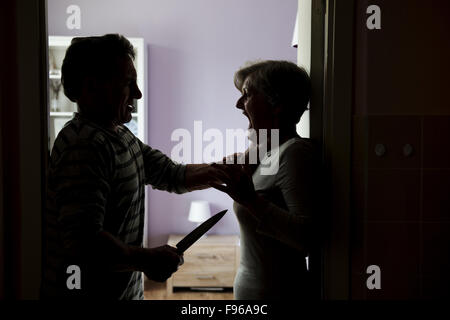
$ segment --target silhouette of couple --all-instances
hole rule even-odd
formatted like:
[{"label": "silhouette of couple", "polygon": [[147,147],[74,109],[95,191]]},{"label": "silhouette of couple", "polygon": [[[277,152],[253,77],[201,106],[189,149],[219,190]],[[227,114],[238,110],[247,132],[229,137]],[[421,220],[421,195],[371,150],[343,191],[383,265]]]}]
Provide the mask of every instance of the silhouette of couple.
[{"label": "silhouette of couple", "polygon": [[[133,47],[127,39],[117,34],[110,34],[99,37],[74,38],[66,53],[62,67],[62,81],[65,95],[78,106],[78,111],[59,133],[51,154],[48,175],[44,275],[41,291],[43,298],[62,298],[143,299],[143,273],[150,279],[163,282],[173,274],[183,262],[183,257],[171,246],[143,248],[145,185],[149,184],[158,189],[179,194],[211,187],[226,193],[234,200],[234,210],[240,226],[241,248],[241,260],[234,287],[235,299],[282,299],[308,296],[310,282],[305,260],[312,244],[314,183],[314,150],[310,140],[302,138],[296,133],[296,126],[308,105],[311,88],[309,77],[305,71],[293,63],[284,61],[263,61],[249,65],[237,71],[234,80],[235,86],[242,94],[235,106],[249,119],[249,128],[256,129],[280,130],[278,147],[270,149],[260,160],[275,154],[279,157],[279,170],[273,175],[262,175],[260,165],[238,164],[178,164],[159,151],[144,144],[123,125],[132,119],[133,101],[143,96],[136,82]],[[68,290],[66,268],[71,265],[78,265],[81,271],[81,290]],[[258,133],[253,141],[258,147]]]}]

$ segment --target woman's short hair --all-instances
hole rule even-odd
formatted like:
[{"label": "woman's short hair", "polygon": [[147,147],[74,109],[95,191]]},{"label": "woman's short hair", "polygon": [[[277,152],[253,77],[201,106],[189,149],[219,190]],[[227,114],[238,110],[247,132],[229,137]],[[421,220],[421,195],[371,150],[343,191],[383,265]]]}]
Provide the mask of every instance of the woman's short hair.
[{"label": "woman's short hair", "polygon": [[237,71],[234,76],[234,84],[239,91],[242,91],[242,87],[246,79],[250,76],[249,83],[250,88],[265,95],[269,103],[273,106],[282,106],[282,117],[289,123],[295,124],[299,122],[302,115],[307,109],[311,94],[311,81],[309,75],[304,69],[289,61],[282,61],[268,60],[264,61],[251,63]]},{"label": "woman's short hair", "polygon": [[84,80],[88,77],[92,77],[99,80],[106,79],[114,75],[117,71],[112,68],[117,62],[117,60],[126,57],[135,58],[134,48],[126,38],[118,34],[108,34],[103,36],[87,37],[78,37],[73,39],[66,52],[62,67],[62,76],[61,80],[64,88],[64,93],[71,101],[76,102],[80,96]]}]

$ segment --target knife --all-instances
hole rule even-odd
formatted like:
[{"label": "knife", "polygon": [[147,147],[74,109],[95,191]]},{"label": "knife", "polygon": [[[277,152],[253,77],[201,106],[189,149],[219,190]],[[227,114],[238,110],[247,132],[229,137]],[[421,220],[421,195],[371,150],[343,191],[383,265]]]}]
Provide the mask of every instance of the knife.
[{"label": "knife", "polygon": [[197,227],[180,241],[176,245],[178,253],[181,254],[183,253],[199,239],[219,221],[223,217],[227,210],[223,210],[210,218]]}]

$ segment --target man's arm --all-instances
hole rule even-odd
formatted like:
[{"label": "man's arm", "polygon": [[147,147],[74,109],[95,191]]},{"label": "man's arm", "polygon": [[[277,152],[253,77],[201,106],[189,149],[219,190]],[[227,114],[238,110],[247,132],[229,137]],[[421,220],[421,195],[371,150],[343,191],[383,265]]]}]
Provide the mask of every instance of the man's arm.
[{"label": "man's arm", "polygon": [[211,169],[213,170],[209,164],[190,164],[186,165],[185,176],[185,186],[188,191],[200,190],[205,189],[210,187],[210,182],[217,181],[213,177]]},{"label": "man's arm", "polygon": [[176,248],[167,245],[150,249],[126,245],[107,231],[100,231],[94,239],[92,249],[89,254],[90,257],[89,262],[94,264],[98,267],[108,271],[119,272],[140,271],[145,273],[147,277],[156,281],[164,281],[168,278],[176,271],[178,267],[183,261],[182,256],[177,253]]},{"label": "man's arm", "polygon": [[[206,189],[211,187],[211,183],[222,183],[222,181],[216,177],[216,170],[209,164],[191,164],[187,165],[185,175],[185,182],[186,188],[190,191]],[[252,175],[257,166],[253,164],[249,164],[249,156],[250,148],[243,153],[236,153],[223,158],[221,162],[216,163],[247,163],[246,168]]]},{"label": "man's arm", "polygon": [[87,141],[68,148],[52,166],[51,182],[55,192],[55,198],[56,208],[59,213],[58,220],[58,229],[64,250],[64,256],[67,263],[83,265],[89,268],[119,272],[130,271],[143,271],[149,278],[159,281],[164,281],[176,270],[182,258],[176,253],[176,249],[168,246],[146,249],[127,245],[117,238],[103,229],[104,214],[110,192],[110,177],[112,173],[107,170],[109,161],[112,156],[105,148],[90,141]]},{"label": "man's arm", "polygon": [[183,193],[191,191],[205,189],[210,187],[208,184],[213,178],[211,174],[211,167],[207,164],[190,164],[186,165],[177,163],[173,161],[167,156],[157,149],[154,149],[138,140],[141,148],[144,159],[146,178],[146,183],[151,184],[154,188],[171,192],[179,193]]}]

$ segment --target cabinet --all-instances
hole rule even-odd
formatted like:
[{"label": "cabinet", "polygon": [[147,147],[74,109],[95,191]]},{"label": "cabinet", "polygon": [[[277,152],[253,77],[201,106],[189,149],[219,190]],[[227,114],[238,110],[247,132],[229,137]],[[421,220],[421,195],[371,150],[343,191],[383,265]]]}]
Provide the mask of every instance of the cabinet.
[{"label": "cabinet", "polygon": [[[49,36],[49,47],[48,51],[49,63],[49,98],[50,102],[49,111],[49,146],[51,151],[54,142],[59,132],[67,121],[73,117],[73,113],[77,111],[77,107],[75,103],[71,102],[64,94],[61,82],[61,68],[65,53],[70,44],[73,37],[55,36]],[[144,42],[144,38],[127,38],[134,47],[136,56],[134,63],[137,74],[137,83],[143,95],[141,99],[135,101],[136,113],[132,113],[132,119],[129,123],[125,124],[141,141],[146,142],[146,90],[145,62],[146,62]]]},{"label": "cabinet", "polygon": [[[235,235],[221,236],[223,235],[210,235],[199,240],[184,253],[184,263],[172,277],[167,280],[167,295],[171,294],[174,287],[215,287],[222,288],[233,287],[234,279],[238,268],[240,255],[239,238]],[[174,246],[184,237],[181,235],[170,235],[168,242],[169,245]]]}]

